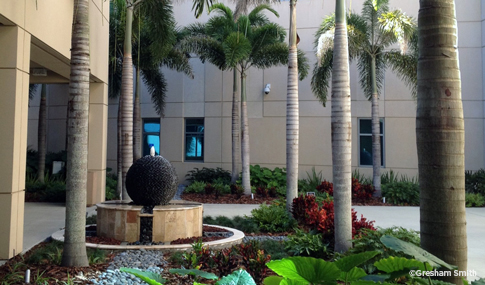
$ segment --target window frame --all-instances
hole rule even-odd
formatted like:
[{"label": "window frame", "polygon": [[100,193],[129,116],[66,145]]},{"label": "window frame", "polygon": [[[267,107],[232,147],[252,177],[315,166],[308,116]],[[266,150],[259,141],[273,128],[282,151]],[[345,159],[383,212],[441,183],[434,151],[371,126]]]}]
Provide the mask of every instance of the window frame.
[{"label": "window frame", "polygon": [[[205,140],[205,118],[201,117],[203,118],[185,118],[184,123],[184,161],[189,162],[204,162],[204,156],[205,146],[204,148]],[[188,136],[197,137],[201,138],[202,143],[201,144],[201,154],[200,156],[188,157],[187,154],[187,140]],[[190,126],[189,121],[191,120],[195,121],[197,120],[201,120],[203,128],[202,132],[188,132],[186,127]],[[191,125],[195,125],[200,126],[200,122],[199,124],[195,123],[191,123]],[[196,155],[197,153],[197,148],[195,151]]]},{"label": "window frame", "polygon": [[[372,126],[372,118],[358,118],[358,159],[359,167],[371,167],[373,166],[372,162],[371,164],[362,164],[361,160],[361,137],[370,137],[372,141],[372,131],[369,133],[362,133],[361,128],[361,121],[363,120],[370,121],[371,123],[371,128]],[[381,168],[385,168],[385,120],[384,118],[380,118],[380,124],[381,122],[382,126],[380,129],[381,145]],[[371,151],[372,153],[372,149],[371,147]]]},{"label": "window frame", "polygon": [[157,135],[159,139],[158,148],[160,153],[161,142],[160,137],[160,131],[158,132],[149,132],[145,131],[145,124],[148,123],[156,123],[160,126],[159,127],[161,131],[161,125],[160,118],[142,118],[142,156],[149,155],[150,153],[150,149],[148,149],[148,153],[145,152],[145,137],[148,135]]}]

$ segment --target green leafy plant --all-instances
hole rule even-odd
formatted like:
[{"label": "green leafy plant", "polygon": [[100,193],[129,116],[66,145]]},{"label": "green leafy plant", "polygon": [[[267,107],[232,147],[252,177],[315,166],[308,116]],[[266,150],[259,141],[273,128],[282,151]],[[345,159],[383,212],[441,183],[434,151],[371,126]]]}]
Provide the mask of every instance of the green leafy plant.
[{"label": "green leafy plant", "polygon": [[88,248],[87,251],[88,260],[90,265],[104,263],[106,260],[106,251],[102,250],[98,248],[92,249],[93,248]]},{"label": "green leafy plant", "polygon": [[188,186],[184,189],[184,193],[198,193],[196,194],[204,193],[204,189],[207,183],[202,181],[194,181]]},{"label": "green leafy plant", "polygon": [[397,205],[419,205],[419,185],[415,183],[411,182],[395,182],[393,183],[389,183],[382,186],[382,196],[386,198],[386,202]]},{"label": "green leafy plant", "polygon": [[273,171],[268,168],[259,166],[260,165],[250,165],[250,179],[251,185],[260,186],[266,187],[266,188],[286,186],[286,172],[284,168],[280,168],[276,167]]},{"label": "green leafy plant", "polygon": [[119,269],[121,270],[119,271],[129,273],[139,278],[148,284],[153,285],[161,285],[167,281],[161,277],[160,274],[148,271],[144,271],[136,269],[123,267]]},{"label": "green leafy plant", "polygon": [[118,199],[117,194],[116,196],[117,186],[117,176],[113,174],[109,174],[109,172],[106,176],[106,190],[105,199],[108,200],[114,200]]},{"label": "green leafy plant", "polygon": [[200,240],[191,245],[192,247],[192,251],[183,253],[184,267],[191,269],[211,268],[213,264],[213,260],[211,258],[211,252],[208,247],[204,247],[202,241]]},{"label": "green leafy plant", "polygon": [[352,173],[352,178],[357,180],[358,181],[362,184],[367,185],[372,185],[372,178],[370,178],[366,176],[365,175],[360,173],[358,169],[355,169]]},{"label": "green leafy plant", "polygon": [[485,204],[485,198],[482,194],[478,193],[465,193],[466,208],[467,207],[483,207]]},{"label": "green leafy plant", "polygon": [[223,216],[218,216],[214,218],[210,216],[203,217],[203,223],[206,224],[217,225],[234,228],[247,233],[259,233],[260,230],[258,225],[252,217],[248,217],[236,216],[232,218],[233,219]]},{"label": "green leafy plant", "polygon": [[244,194],[244,188],[236,184],[231,184],[230,186],[230,190],[231,194],[236,195],[238,199]]},{"label": "green leafy plant", "polygon": [[465,188],[467,193],[479,193],[483,195],[485,195],[485,172],[484,168],[474,172],[472,171],[465,171]]},{"label": "green leafy plant", "polygon": [[31,254],[26,260],[26,264],[43,264],[50,263],[60,265],[62,257],[63,243],[56,241],[51,241],[53,242],[46,243],[45,246],[41,247]]},{"label": "green leafy plant", "polygon": [[292,230],[296,225],[296,221],[286,212],[285,208],[280,205],[273,204],[267,205],[262,203],[259,208],[252,210],[251,213],[255,222],[259,225],[261,231],[266,232],[286,232]]},{"label": "green leafy plant", "polygon": [[269,239],[261,241],[261,249],[267,254],[271,256],[271,259],[280,259],[285,258],[289,256],[285,248],[285,242],[271,239]]},{"label": "green leafy plant", "polygon": [[97,224],[97,216],[95,213],[94,215],[88,216],[86,219],[86,225],[92,225]]},{"label": "green leafy plant", "polygon": [[202,182],[209,183],[221,182],[225,184],[229,184],[231,180],[231,176],[230,172],[219,167],[215,168],[208,168],[204,167],[201,169],[195,168],[187,173],[186,178],[191,182],[198,181]]},{"label": "green leafy plant", "polygon": [[242,264],[244,267],[257,283],[260,283],[264,277],[267,273],[266,263],[270,261],[271,257],[265,254],[264,250],[261,249],[261,244],[257,241],[249,241],[251,242],[240,244],[239,246],[235,246],[234,248],[242,258]]},{"label": "green leafy plant", "polygon": [[328,258],[330,254],[328,247],[328,244],[323,243],[323,235],[315,231],[306,232],[300,229],[295,229],[295,234],[288,236],[288,240],[284,241],[285,250],[292,255],[301,256],[308,256],[318,258]]}]

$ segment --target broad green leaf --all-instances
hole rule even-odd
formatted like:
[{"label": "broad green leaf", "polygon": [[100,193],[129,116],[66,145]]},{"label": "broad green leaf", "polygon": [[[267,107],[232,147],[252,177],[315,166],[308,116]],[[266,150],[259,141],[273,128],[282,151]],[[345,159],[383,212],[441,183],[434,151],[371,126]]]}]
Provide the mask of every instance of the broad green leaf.
[{"label": "broad green leaf", "polygon": [[339,278],[340,281],[344,281],[346,283],[358,280],[367,275],[365,271],[361,268],[353,267],[350,271],[346,272],[341,272],[341,274]]},{"label": "broad green leaf", "polygon": [[270,277],[266,277],[263,281],[263,284],[266,285],[279,285],[280,283],[283,279],[283,277],[279,276],[268,276]]},{"label": "broad green leaf", "polygon": [[448,269],[453,270],[457,268],[457,267],[449,264],[428,252],[417,246],[413,244],[409,243],[388,235],[383,235],[380,239],[383,244],[390,249],[410,255],[422,262],[427,262],[432,266],[436,268],[443,266]]},{"label": "broad green leaf", "polygon": [[[427,270],[424,266],[423,262],[413,259],[409,259],[402,257],[395,257],[391,256],[388,258],[379,260],[374,263],[374,265],[378,269],[387,273],[389,273],[406,269],[412,269],[414,268],[423,271]],[[432,270],[434,268],[428,268],[428,270]]]},{"label": "broad green leaf", "polygon": [[485,285],[485,278],[480,278],[482,279],[476,280],[471,282],[470,285]]},{"label": "broad green leaf", "polygon": [[350,283],[352,285],[394,285],[396,284],[386,282],[380,283],[381,282],[376,282],[365,280],[357,280]]},{"label": "broad green leaf", "polygon": [[206,285],[208,284],[200,283],[194,281],[193,285]]},{"label": "broad green leaf", "polygon": [[158,274],[153,272],[146,271],[142,271],[137,269],[121,267],[119,271],[124,272],[132,274],[149,284],[152,285],[162,285],[167,281]]},{"label": "broad green leaf", "polygon": [[323,260],[310,257],[301,257],[292,257],[274,261],[267,263],[267,266],[279,275],[292,280],[310,283],[315,283],[330,282],[334,281],[339,277],[341,272],[335,264]]},{"label": "broad green leaf", "polygon": [[212,273],[206,272],[201,270],[193,269],[170,269],[169,272],[172,273],[183,275],[191,275],[200,277],[211,280],[217,280],[219,277],[216,275]]},{"label": "broad green leaf", "polygon": [[220,280],[215,284],[217,285],[256,285],[255,281],[247,271],[241,269],[231,273],[230,275],[225,276]]},{"label": "broad green leaf", "polygon": [[308,283],[300,281],[293,280],[289,279],[283,279],[280,284],[281,285],[304,285],[308,284]]},{"label": "broad green leaf", "polygon": [[337,267],[341,270],[345,272],[348,272],[355,267],[358,266],[376,256],[376,255],[380,253],[376,251],[370,251],[368,252],[364,252],[347,256],[338,260],[334,262]]}]

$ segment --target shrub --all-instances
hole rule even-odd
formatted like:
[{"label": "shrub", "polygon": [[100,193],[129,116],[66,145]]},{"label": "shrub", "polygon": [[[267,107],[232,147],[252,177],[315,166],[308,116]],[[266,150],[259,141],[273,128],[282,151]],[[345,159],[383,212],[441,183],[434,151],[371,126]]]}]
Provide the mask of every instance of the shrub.
[{"label": "shrub", "polygon": [[375,191],[374,187],[370,184],[369,183],[365,183],[361,184],[357,178],[352,178],[352,202],[356,202],[363,203],[371,199]]},{"label": "shrub", "polygon": [[106,176],[106,186],[105,199],[108,200],[114,200],[118,198],[116,194],[117,190],[117,176],[115,175],[109,174],[107,175]]},{"label": "shrub", "polygon": [[386,202],[398,205],[419,205],[419,185],[415,183],[411,182],[395,182],[393,183],[389,183],[382,186],[382,196],[386,198]]},{"label": "shrub", "polygon": [[286,232],[292,230],[296,224],[294,219],[287,213],[284,206],[273,204],[268,205],[262,203],[260,207],[251,211],[254,220],[259,226],[261,231],[266,232]]},{"label": "shrub", "polygon": [[204,189],[206,185],[206,183],[201,181],[194,181],[188,186],[184,189],[184,193],[205,193]]},{"label": "shrub", "polygon": [[214,189],[214,193],[217,200],[221,195],[229,194],[231,192],[230,187],[229,185],[225,185],[221,183],[217,183],[213,185]]},{"label": "shrub", "polygon": [[230,186],[230,190],[231,194],[236,195],[238,199],[244,194],[244,188],[240,186],[235,184],[231,184]]},{"label": "shrub", "polygon": [[298,187],[299,191],[306,192],[310,192],[315,190],[321,183],[324,179],[323,178],[322,171],[316,172],[314,167],[312,167],[312,171],[311,174],[307,172],[306,171],[307,177],[308,178],[301,180],[298,181]]},{"label": "shrub", "polygon": [[204,187],[204,192],[206,195],[210,195],[214,193],[215,191],[215,187],[213,186],[209,183]]},{"label": "shrub", "polygon": [[469,171],[465,171],[465,188],[467,193],[479,193],[483,195],[485,195],[485,169],[481,169],[475,172]]},{"label": "shrub", "polygon": [[259,233],[259,229],[258,225],[253,218],[249,217],[245,217],[237,216],[231,219],[227,217],[223,216],[219,216],[215,218],[207,216],[203,218],[203,223],[206,224],[217,225],[234,228],[247,233]]},{"label": "shrub", "polygon": [[465,193],[466,207],[483,207],[485,204],[485,197],[482,195],[478,193]]},{"label": "shrub", "polygon": [[382,174],[381,177],[381,185],[391,184],[394,183],[401,182],[405,182],[418,183],[417,179],[413,177],[414,178],[409,178],[405,175],[400,175],[400,177],[398,180],[398,174],[396,173],[391,169],[390,171]]},{"label": "shrub", "polygon": [[191,183],[195,181],[199,181],[207,183],[213,183],[220,182],[224,184],[229,184],[231,180],[231,176],[230,172],[219,167],[214,169],[210,168],[203,167],[203,169],[195,168],[187,173],[186,177]]},{"label": "shrub", "polygon": [[53,181],[46,184],[46,189],[43,195],[42,201],[47,202],[65,202],[66,200],[66,186],[65,182],[61,181]]},{"label": "shrub", "polygon": [[285,258],[289,256],[286,251],[284,242],[278,241],[272,239],[269,239],[261,241],[261,249],[263,249],[266,254],[270,255],[272,260],[280,259]]},{"label": "shrub", "polygon": [[279,187],[286,186],[286,173],[285,169],[280,168],[276,167],[273,171],[268,168],[259,166],[260,165],[250,165],[250,179],[251,185],[264,186],[268,188],[275,187]]},{"label": "shrub", "polygon": [[324,180],[319,184],[321,185],[316,186],[315,190],[316,190],[321,193],[326,193],[331,196],[333,196],[333,183],[329,182],[325,180]]},{"label": "shrub", "polygon": [[328,248],[328,244],[324,244],[322,234],[315,231],[306,232],[297,228],[294,235],[289,235],[287,240],[284,242],[285,248],[290,254],[300,256],[309,256],[311,257],[328,259],[329,255]]},{"label": "shrub", "polygon": [[271,256],[265,254],[264,250],[261,249],[261,244],[256,241],[251,241],[248,243],[244,243],[237,246],[235,248],[242,258],[242,264],[248,272],[253,277],[257,284],[262,284],[262,280],[267,274],[268,269],[265,264],[271,260]]}]

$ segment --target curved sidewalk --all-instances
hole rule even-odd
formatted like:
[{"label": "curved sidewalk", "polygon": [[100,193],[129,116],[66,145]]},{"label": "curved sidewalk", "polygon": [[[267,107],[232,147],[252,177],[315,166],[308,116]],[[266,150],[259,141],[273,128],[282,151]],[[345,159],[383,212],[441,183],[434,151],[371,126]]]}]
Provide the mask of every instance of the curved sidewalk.
[{"label": "curved sidewalk", "polygon": [[[65,206],[62,204],[48,203],[25,203],[24,240],[24,252],[47,238],[53,233],[64,227],[65,221]],[[399,226],[410,229],[419,230],[419,207],[377,206],[356,206],[352,207],[357,211],[359,218],[362,213],[368,220],[374,220],[376,226],[383,227]],[[468,270],[475,270],[480,277],[485,277],[485,208],[467,208],[468,261]],[[260,205],[248,204],[204,204],[204,216],[216,216],[221,215],[231,217],[238,215],[250,215],[251,210],[258,207]],[[86,209],[89,215],[95,214],[95,207],[90,207]]]}]

